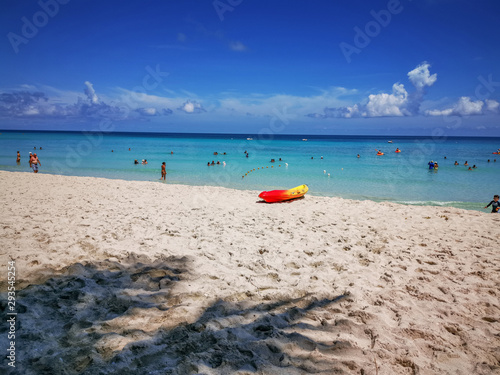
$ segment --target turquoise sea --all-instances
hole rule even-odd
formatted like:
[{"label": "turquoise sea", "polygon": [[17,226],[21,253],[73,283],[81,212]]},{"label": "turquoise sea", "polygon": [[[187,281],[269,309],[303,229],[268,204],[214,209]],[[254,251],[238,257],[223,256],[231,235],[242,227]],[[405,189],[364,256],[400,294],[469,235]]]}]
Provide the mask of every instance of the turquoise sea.
[{"label": "turquoise sea", "polygon": [[[161,163],[165,160],[167,167],[167,183],[221,186],[238,189],[266,190],[291,188],[305,183],[310,187],[310,194],[376,201],[387,201],[419,205],[439,205],[481,210],[494,194],[500,194],[500,155],[491,154],[500,148],[500,137],[416,137],[273,135],[197,134],[112,133],[0,131],[0,169],[8,171],[31,171],[28,164],[28,152],[36,152],[41,162],[40,173],[102,177],[115,179],[159,181]],[[438,161],[440,169],[429,171],[427,163],[431,160]],[[134,165],[134,159],[147,159],[148,165]],[[470,171],[464,164],[466,160],[470,166],[476,165],[477,169]],[[16,164],[16,153],[21,151],[21,162]],[[385,152],[384,156],[376,156],[376,149]],[[206,166],[213,161],[220,161],[220,165]],[[396,148],[400,148],[402,153],[395,153]],[[456,160],[460,165],[454,166]]]}]

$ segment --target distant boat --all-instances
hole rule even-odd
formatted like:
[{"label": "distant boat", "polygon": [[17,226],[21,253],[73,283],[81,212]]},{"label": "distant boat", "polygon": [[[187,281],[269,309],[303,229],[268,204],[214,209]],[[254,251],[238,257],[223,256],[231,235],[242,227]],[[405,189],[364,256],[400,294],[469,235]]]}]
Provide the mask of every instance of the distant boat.
[{"label": "distant boat", "polygon": [[253,138],[247,138],[247,140],[253,140]]},{"label": "distant boat", "polygon": [[393,141],[391,140],[389,141],[387,142],[389,143],[393,143]]},{"label": "distant boat", "polygon": [[308,141],[308,139],[302,139],[302,141]]}]

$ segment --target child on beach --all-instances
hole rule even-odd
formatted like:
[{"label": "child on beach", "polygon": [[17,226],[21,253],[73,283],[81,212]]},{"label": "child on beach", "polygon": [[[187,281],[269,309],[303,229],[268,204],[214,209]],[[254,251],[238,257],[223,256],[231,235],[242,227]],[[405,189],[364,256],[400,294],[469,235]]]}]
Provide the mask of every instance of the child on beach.
[{"label": "child on beach", "polygon": [[493,199],[488,205],[484,207],[485,209],[489,207],[491,204],[492,208],[492,213],[498,213],[500,209],[499,195],[494,195]]}]

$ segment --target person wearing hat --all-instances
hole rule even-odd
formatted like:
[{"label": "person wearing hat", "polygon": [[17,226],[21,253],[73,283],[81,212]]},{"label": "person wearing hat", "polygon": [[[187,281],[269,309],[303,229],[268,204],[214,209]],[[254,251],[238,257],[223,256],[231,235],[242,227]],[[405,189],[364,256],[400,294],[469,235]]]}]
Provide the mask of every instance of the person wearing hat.
[{"label": "person wearing hat", "polygon": [[434,163],[432,160],[428,163],[429,167],[430,170],[434,169]]}]

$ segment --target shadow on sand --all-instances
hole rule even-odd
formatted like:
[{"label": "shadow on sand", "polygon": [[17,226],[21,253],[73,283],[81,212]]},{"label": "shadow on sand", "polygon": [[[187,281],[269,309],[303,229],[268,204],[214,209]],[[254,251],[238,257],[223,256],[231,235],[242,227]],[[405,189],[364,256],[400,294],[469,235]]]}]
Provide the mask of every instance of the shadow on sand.
[{"label": "shadow on sand", "polygon": [[[253,374],[354,373],[363,374],[365,370],[343,356],[362,355],[360,350],[347,341],[339,341],[337,322],[318,318],[317,310],[335,312],[335,307],[346,296],[317,300],[312,296],[268,302],[256,301],[227,302],[218,300],[199,312],[191,322],[182,319],[184,309],[199,298],[196,294],[176,293],[175,288],[188,278],[187,259],[170,257],[152,262],[133,256],[120,263],[109,261],[72,265],[42,284],[29,286],[18,293],[17,300],[18,323],[16,335],[17,365],[15,369],[2,365],[7,374],[209,374]],[[6,345],[7,327],[2,325],[0,336],[2,348]],[[314,331],[323,340],[315,341],[306,334]],[[2,316],[6,311],[5,299],[1,300]]]}]

